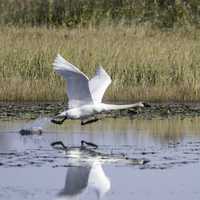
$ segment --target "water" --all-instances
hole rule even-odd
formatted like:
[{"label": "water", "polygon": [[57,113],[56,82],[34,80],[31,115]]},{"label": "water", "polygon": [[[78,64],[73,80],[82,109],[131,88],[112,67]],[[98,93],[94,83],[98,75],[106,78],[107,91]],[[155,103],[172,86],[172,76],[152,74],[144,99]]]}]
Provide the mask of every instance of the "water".
[{"label": "water", "polygon": [[[113,119],[108,119],[92,124],[81,126],[79,122],[68,121],[62,126],[53,125],[45,126],[42,135],[33,135],[21,136],[18,132],[21,128],[30,126],[30,121],[0,122],[0,199],[13,200],[31,200],[86,199],[91,200],[96,199],[100,196],[104,199],[114,200],[129,199],[151,200],[162,199],[166,200],[189,199],[196,200],[200,198],[199,182],[200,178],[199,168],[200,154],[200,118],[184,118],[178,118],[145,120]],[[103,160],[94,158],[81,162],[80,159],[73,158],[73,162],[69,155],[60,150],[53,149],[50,144],[58,140],[63,141],[66,145],[75,146],[79,146],[81,140],[89,141],[99,145],[98,151],[105,154],[124,155],[130,158],[143,159],[147,159],[151,161],[144,165],[133,165],[122,160],[113,162],[113,159]]]},{"label": "water", "polygon": [[49,125],[51,118],[45,117],[39,117],[35,120],[34,121],[30,121],[30,122],[25,124],[24,129],[38,128],[39,127],[44,128],[44,127]]}]

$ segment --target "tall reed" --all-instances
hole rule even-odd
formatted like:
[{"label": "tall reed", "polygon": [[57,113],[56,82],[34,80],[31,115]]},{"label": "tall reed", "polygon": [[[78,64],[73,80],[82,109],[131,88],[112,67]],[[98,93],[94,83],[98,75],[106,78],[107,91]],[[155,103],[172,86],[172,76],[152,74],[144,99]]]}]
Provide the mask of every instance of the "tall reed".
[{"label": "tall reed", "polygon": [[89,26],[88,28],[78,27],[73,29],[63,28],[27,27],[21,28],[0,26],[0,100],[27,101],[66,100],[65,89],[65,82],[52,71],[52,63],[57,53],[61,54],[72,63],[76,65],[91,78],[94,73],[97,66],[101,64],[111,76],[113,81],[105,96],[106,100],[120,100],[135,101],[139,100],[158,101],[167,101],[171,100],[180,101],[200,101],[200,30],[189,26],[188,29],[175,28],[170,31],[163,31],[159,29],[152,29],[148,24],[144,25],[134,25],[128,26],[122,25],[114,26],[105,24],[98,27]]},{"label": "tall reed", "polygon": [[5,25],[16,25],[20,26],[25,25],[37,26],[46,25],[46,26],[63,25],[70,27],[74,27],[78,24],[87,25],[91,23],[98,24],[106,19],[116,23],[119,21],[124,20],[125,23],[129,24],[133,22],[140,23],[149,22],[160,27],[172,27],[176,24],[182,25],[191,24],[196,26],[200,26],[200,1],[196,0],[13,0],[0,0],[0,24]]}]

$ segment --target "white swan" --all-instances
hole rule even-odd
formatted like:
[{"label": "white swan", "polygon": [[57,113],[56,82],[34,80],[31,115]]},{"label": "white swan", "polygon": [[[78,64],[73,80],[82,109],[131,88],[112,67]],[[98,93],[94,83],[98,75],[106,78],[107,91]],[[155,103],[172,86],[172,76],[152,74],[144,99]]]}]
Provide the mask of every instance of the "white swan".
[{"label": "white swan", "polygon": [[85,164],[84,166],[79,166],[69,167],[67,171],[67,174],[64,188],[58,193],[56,200],[71,200],[80,199],[80,195],[85,191],[88,189],[90,189],[94,190],[96,194],[98,199],[100,199],[110,190],[111,184],[109,178],[105,175],[104,171],[100,162],[97,159],[86,163]]},{"label": "white swan", "polygon": [[110,190],[111,184],[109,179],[106,175],[102,167],[98,153],[93,150],[99,147],[95,144],[91,143],[92,142],[81,141],[81,146],[68,147],[64,145],[61,141],[56,141],[51,144],[52,147],[59,150],[63,150],[68,158],[69,161],[71,157],[71,162],[72,166],[68,168],[67,173],[65,184],[64,188],[58,193],[56,200],[78,200],[81,194],[88,189],[94,190],[96,194],[98,199],[100,199]]},{"label": "white swan", "polygon": [[[67,84],[68,106],[69,109],[61,113],[51,120],[52,122],[61,124],[66,119],[81,119],[82,121],[95,114],[105,111],[124,109],[135,107],[142,107],[144,106],[141,102],[133,104],[123,105],[118,105],[106,104],[102,103],[102,99],[105,92],[107,88],[111,82],[111,78],[101,66],[96,70],[96,74],[93,78],[89,80],[87,76],[76,67],[67,61],[61,56],[58,54],[53,64],[54,70],[66,80]],[[64,117],[62,121],[57,121],[56,118],[60,118]]]}]

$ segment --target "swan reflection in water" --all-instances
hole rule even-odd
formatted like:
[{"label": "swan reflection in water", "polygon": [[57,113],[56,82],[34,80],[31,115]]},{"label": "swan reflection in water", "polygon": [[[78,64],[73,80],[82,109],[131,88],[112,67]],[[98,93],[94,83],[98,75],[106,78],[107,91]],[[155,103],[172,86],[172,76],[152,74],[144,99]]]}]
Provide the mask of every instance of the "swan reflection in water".
[{"label": "swan reflection in water", "polygon": [[[96,194],[98,199],[100,199],[110,190],[111,184],[109,178],[105,175],[101,162],[96,157],[85,160],[84,159],[84,163],[77,161],[76,166],[70,167],[68,168],[64,187],[58,194],[56,200],[73,200],[80,199],[80,195],[86,191],[90,189],[94,190]],[[77,157],[77,148],[71,148],[73,149],[69,149],[71,155],[74,153]],[[82,146],[81,152],[81,156],[83,156],[84,152],[87,153],[87,151],[85,152],[86,149]],[[64,148],[68,148],[67,147],[62,144]],[[95,146],[92,147],[95,148]]]},{"label": "swan reflection in water", "polygon": [[69,167],[67,172],[66,179],[64,187],[58,194],[56,200],[74,200],[79,199],[80,195],[88,189],[92,189],[94,190],[96,194],[98,199],[101,199],[109,190],[111,186],[110,180],[109,179],[105,174],[101,164],[99,161],[95,161],[90,165],[89,163],[88,166],[81,166]]},{"label": "swan reflection in water", "polygon": [[107,160],[107,162],[118,162],[131,165],[143,165],[149,162],[149,160],[143,159],[129,158],[123,154],[110,154],[102,153],[95,150],[99,147],[96,144],[84,141],[81,141],[81,146],[75,146],[70,147],[64,145],[61,141],[57,141],[52,143],[53,148],[60,150],[64,150],[65,154],[68,159],[68,162],[72,164],[73,167],[69,167],[66,178],[64,189],[58,194],[59,200],[61,199],[65,200],[70,199],[70,200],[75,199],[79,199],[80,194],[82,194],[86,189],[93,188],[96,192],[98,199],[104,196],[106,192],[110,189],[111,185],[110,181],[104,172],[101,164]]}]

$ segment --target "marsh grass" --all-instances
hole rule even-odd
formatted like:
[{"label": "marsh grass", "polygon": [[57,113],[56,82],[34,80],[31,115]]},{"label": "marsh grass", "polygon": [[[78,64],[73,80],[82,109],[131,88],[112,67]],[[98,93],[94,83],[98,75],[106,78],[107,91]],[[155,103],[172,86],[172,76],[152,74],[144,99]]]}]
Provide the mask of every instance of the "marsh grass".
[{"label": "marsh grass", "polygon": [[57,53],[61,54],[69,61],[77,66],[91,78],[94,73],[97,66],[102,65],[111,76],[113,81],[105,96],[105,100],[134,101],[140,100],[151,101],[196,101],[200,100],[200,30],[190,27],[184,29],[178,28],[169,31],[165,31],[158,29],[153,29],[152,26],[144,25],[137,25],[126,26],[122,24],[117,26],[104,24],[97,27],[90,26],[86,28],[80,27],[73,29],[61,28],[54,28],[48,29],[44,27],[27,28],[5,27],[0,27],[0,100],[5,101],[31,101],[66,100],[65,89],[65,84],[63,80],[52,71],[52,63]]}]

